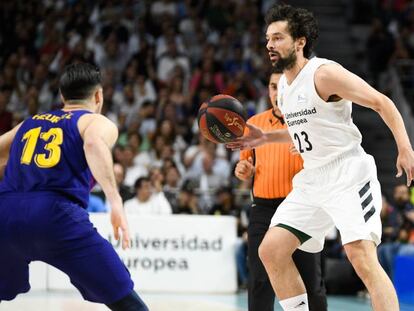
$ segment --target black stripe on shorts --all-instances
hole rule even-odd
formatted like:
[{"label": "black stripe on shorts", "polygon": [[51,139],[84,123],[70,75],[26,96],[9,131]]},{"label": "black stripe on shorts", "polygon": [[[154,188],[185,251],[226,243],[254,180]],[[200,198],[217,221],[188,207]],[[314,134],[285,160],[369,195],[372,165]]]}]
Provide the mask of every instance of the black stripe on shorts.
[{"label": "black stripe on shorts", "polygon": [[367,222],[375,212],[375,207],[373,206],[364,216],[365,222]]},{"label": "black stripe on shorts", "polygon": [[361,204],[363,210],[372,202],[373,198],[372,194],[371,192],[368,196]]},{"label": "black stripe on shorts", "polygon": [[366,192],[370,189],[370,181],[369,181],[359,190],[359,194],[360,198],[362,198]]}]

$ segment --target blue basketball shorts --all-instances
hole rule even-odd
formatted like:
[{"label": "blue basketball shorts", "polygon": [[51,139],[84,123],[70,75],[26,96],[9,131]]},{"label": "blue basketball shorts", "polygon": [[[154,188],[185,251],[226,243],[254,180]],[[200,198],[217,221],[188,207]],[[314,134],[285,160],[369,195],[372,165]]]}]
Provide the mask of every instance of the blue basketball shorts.
[{"label": "blue basketball shorts", "polygon": [[134,285],[129,272],[109,242],[98,233],[90,221],[87,211],[77,204],[65,198],[54,193],[38,193],[0,194],[0,300],[13,300],[17,294],[26,292],[30,289],[28,264],[32,261],[42,261],[55,267],[67,274],[73,284],[80,292],[85,300],[107,304],[113,303],[128,295],[133,289]]}]

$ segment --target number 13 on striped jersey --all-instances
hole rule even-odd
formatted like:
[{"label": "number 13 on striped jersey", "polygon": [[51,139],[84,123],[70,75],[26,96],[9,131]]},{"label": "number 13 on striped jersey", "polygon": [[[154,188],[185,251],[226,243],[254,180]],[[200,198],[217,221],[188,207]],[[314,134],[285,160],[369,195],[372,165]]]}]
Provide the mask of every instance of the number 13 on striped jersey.
[{"label": "number 13 on striped jersey", "polygon": [[[60,146],[63,142],[63,132],[61,128],[51,128],[46,132],[41,132],[41,127],[37,127],[29,130],[23,135],[22,142],[26,141],[22,154],[20,162],[23,164],[28,165],[32,162],[33,158],[37,166],[41,168],[49,168],[53,167],[59,163],[61,156],[61,150]],[[38,153],[34,154],[37,142],[39,138],[48,143],[43,147],[49,153]]]}]

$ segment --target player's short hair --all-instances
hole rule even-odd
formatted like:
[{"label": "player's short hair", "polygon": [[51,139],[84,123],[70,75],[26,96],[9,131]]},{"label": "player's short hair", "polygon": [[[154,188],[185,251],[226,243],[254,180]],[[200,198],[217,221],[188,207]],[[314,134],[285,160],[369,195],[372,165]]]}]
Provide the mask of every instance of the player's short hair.
[{"label": "player's short hair", "polygon": [[60,91],[62,95],[65,100],[81,100],[89,98],[92,94],[93,91],[95,91],[96,87],[101,85],[101,74],[99,68],[91,64],[87,63],[74,63],[65,67],[63,72],[60,78],[59,85]]},{"label": "player's short hair", "polygon": [[265,20],[267,27],[274,22],[281,21],[287,21],[288,25],[288,29],[289,33],[292,37],[295,40],[302,37],[306,37],[306,44],[303,50],[304,55],[307,59],[311,54],[319,35],[319,29],[318,24],[312,12],[302,8],[298,8],[287,5],[276,5],[268,9],[270,10],[266,13]]}]

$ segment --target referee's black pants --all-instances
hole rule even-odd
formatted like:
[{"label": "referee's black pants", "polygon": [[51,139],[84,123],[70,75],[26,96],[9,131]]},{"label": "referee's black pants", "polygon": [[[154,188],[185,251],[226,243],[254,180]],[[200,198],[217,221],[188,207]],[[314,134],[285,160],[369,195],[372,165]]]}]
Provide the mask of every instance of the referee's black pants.
[{"label": "referee's black pants", "polygon": [[[265,199],[255,198],[251,208],[248,232],[248,260],[249,272],[248,299],[249,311],[274,311],[275,294],[272,287],[264,267],[258,255],[258,248],[266,233],[269,228],[271,219],[277,208],[284,199]],[[293,255],[293,259],[300,273],[306,287],[310,311],[323,311],[327,310],[326,291],[322,277],[321,264],[321,253],[312,254],[298,250]]]}]

